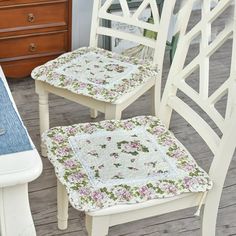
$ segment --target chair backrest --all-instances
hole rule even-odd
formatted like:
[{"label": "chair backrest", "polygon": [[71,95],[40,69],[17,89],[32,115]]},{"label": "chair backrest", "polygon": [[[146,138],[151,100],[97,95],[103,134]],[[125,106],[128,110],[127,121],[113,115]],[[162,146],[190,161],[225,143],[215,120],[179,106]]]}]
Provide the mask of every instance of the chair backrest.
[{"label": "chair backrest", "polygon": [[[212,24],[229,8],[233,8],[232,3],[235,4],[235,0],[220,0],[214,8],[211,8],[211,0],[202,0],[202,12],[200,21],[189,30],[187,30],[193,4],[197,1],[193,0],[189,0],[185,2],[182,10],[183,18],[180,29],[179,43],[176,52],[168,77],[164,91],[159,112],[160,117],[168,127],[173,109],[188,122],[198,133],[212,151],[214,158],[211,165],[209,173],[214,182],[220,182],[224,181],[229,165],[234,153],[236,145],[236,23],[235,12],[231,20],[228,20],[223,30],[218,34],[214,40],[210,38],[212,30],[211,29]],[[230,75],[220,87],[209,94],[210,75],[209,71],[211,56],[221,48],[229,40],[233,40],[232,45],[232,55],[230,69]],[[191,43],[197,36],[201,37],[199,45],[199,53],[189,64],[185,65],[185,60]],[[199,69],[199,92],[192,88],[185,80],[197,69]],[[183,101],[183,96],[179,96],[180,93],[184,94],[198,106],[202,110],[201,114],[188,105],[186,101]],[[216,107],[216,103],[227,96],[227,100],[225,103],[225,115],[222,115]],[[207,121],[202,115],[204,110],[211,122]],[[211,124],[214,123],[220,132],[217,134],[216,130]],[[223,14],[227,19],[227,14]]]},{"label": "chair backrest", "polygon": [[[157,65],[161,75],[161,73],[166,43],[168,32],[168,28],[175,4],[176,0],[164,1],[164,4],[161,16],[160,18],[156,0],[143,0],[140,5],[135,11],[134,13],[131,13],[127,0],[119,0],[115,1],[120,4],[122,13],[121,16],[116,15],[108,11],[114,1],[112,0],[94,0],[93,12],[91,29],[90,40],[90,46],[96,47],[98,44],[98,36],[101,35],[118,38],[126,40],[147,46],[153,48],[154,52],[153,63]],[[110,28],[104,27],[102,23],[104,19],[112,22],[116,22],[123,23],[127,25],[139,27],[140,29],[144,29],[149,30],[154,32],[158,32],[156,39],[154,38],[149,38],[144,36],[140,36]],[[140,16],[144,10],[149,7],[153,17],[153,22],[145,22],[140,20]]]}]

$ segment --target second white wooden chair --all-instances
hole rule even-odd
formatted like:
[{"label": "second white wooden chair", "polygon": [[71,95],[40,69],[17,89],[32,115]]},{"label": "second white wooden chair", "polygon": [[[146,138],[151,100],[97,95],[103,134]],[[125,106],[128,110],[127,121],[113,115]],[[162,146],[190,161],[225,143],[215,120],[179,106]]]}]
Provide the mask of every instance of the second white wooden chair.
[{"label": "second white wooden chair", "polygon": [[[104,1],[98,0],[94,0],[90,40],[90,47],[82,48],[66,54],[33,70],[32,74],[32,78],[36,80],[36,91],[39,96],[40,130],[41,134],[49,128],[49,120],[48,93],[52,93],[63,97],[91,108],[91,117],[97,117],[97,111],[105,113],[105,119],[120,119],[122,111],[146,92],[151,89],[155,98],[151,100],[156,104],[150,104],[154,114],[159,103],[160,97],[162,67],[170,19],[175,5],[175,0],[169,1],[165,1],[161,18],[159,15],[156,0],[144,0],[135,12],[131,14],[126,0],[119,0],[122,11],[122,16],[109,13],[109,8],[113,1],[109,0]],[[153,61],[144,61],[115,54],[105,50],[98,48],[99,35],[104,35],[124,39],[153,48],[154,52]],[[156,40],[109,28],[103,27],[103,20],[118,22],[137,27],[153,31],[158,33]],[[154,19],[154,23],[145,22],[140,20],[140,16],[146,8],[150,8]],[[44,147],[42,145],[42,155],[46,155]]]}]

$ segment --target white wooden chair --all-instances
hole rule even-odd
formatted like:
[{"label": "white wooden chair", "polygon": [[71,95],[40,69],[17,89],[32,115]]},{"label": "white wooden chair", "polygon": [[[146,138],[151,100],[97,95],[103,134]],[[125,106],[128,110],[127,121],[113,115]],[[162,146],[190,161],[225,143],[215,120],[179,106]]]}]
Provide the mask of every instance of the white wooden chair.
[{"label": "white wooden chair", "polygon": [[[163,58],[164,58],[165,47],[168,31],[168,27],[175,3],[175,0],[171,1],[165,1],[162,17],[159,17],[156,0],[144,0],[134,14],[131,14],[126,0],[119,0],[124,15],[120,16],[107,12],[113,1],[109,0],[103,1],[99,0],[95,0],[93,10],[90,41],[90,47],[79,49],[73,52],[65,54],[50,62],[33,70],[32,76],[36,81],[36,91],[39,96],[40,130],[41,135],[49,126],[48,93],[52,93],[63,97],[91,108],[91,117],[96,118],[98,111],[105,113],[105,119],[120,119],[122,111],[146,92],[152,88],[155,104],[150,105],[154,114],[160,100],[160,94]],[[153,61],[143,61],[113,54],[98,49],[98,35],[105,35],[135,42],[149,47],[155,50]],[[123,23],[145,29],[151,30],[158,33],[157,39],[152,39],[104,27],[102,24],[103,19]],[[154,24],[141,21],[139,18],[141,13],[149,6],[154,18]],[[45,149],[41,146],[42,155],[45,156]]]},{"label": "white wooden chair", "polygon": [[[44,140],[48,149],[48,157],[54,166],[58,179],[58,228],[67,229],[68,207],[68,197],[72,205],[79,210],[86,210],[86,226],[90,236],[103,236],[108,234],[109,227],[114,225],[163,214],[174,211],[191,207],[198,206],[198,215],[203,204],[205,205],[202,217],[202,236],[214,236],[219,203],[228,168],[236,147],[236,24],[235,13],[234,20],[228,23],[215,39],[209,44],[209,38],[211,31],[211,24],[233,2],[229,0],[221,0],[214,9],[210,9],[210,0],[204,0],[202,6],[202,19],[190,31],[186,31],[188,22],[195,0],[188,0],[181,10],[182,19],[180,31],[179,43],[173,63],[171,67],[160,108],[160,118],[165,125],[164,127],[156,117],[138,117],[123,121],[105,121],[97,123],[89,123],[70,126],[53,128],[44,134]],[[181,177],[172,179],[168,176],[169,181],[157,178],[157,184],[148,185],[142,190],[143,198],[136,194],[141,190],[139,188],[119,187],[110,188],[106,187],[94,190],[91,183],[88,179],[89,174],[81,164],[83,159],[79,154],[85,152],[84,148],[94,146],[95,152],[99,152],[98,143],[102,141],[106,132],[110,132],[113,137],[107,137],[107,143],[113,139],[120,137],[118,133],[121,129],[126,143],[132,137],[138,137],[133,131],[138,127],[143,129],[140,134],[145,140],[144,134],[147,130],[163,148],[168,148],[166,154],[175,162],[175,168],[184,170],[184,166],[189,167],[188,180],[185,187],[186,179]],[[182,144],[168,131],[167,131],[173,109],[192,126],[205,142],[213,153],[214,157],[208,175],[200,168]],[[208,94],[209,86],[209,58],[215,52],[233,35],[233,47],[230,76],[219,88],[210,95]],[[217,126],[222,133],[220,138],[204,119],[180,98],[176,95],[179,89],[195,102],[209,117]],[[201,33],[200,52],[186,67],[184,64],[191,41]],[[199,77],[199,93],[190,87],[185,80],[198,66],[201,72]],[[221,115],[215,107],[216,103],[228,93],[225,118]],[[105,145],[99,145],[105,149],[104,154],[110,162],[109,148]],[[78,154],[73,144],[77,136],[79,139],[80,145]],[[136,155],[138,151],[133,149],[126,150],[121,150]],[[87,161],[86,165],[90,164],[88,152],[85,157]],[[142,151],[144,156],[147,150],[141,146]],[[96,156],[101,157],[98,153],[89,153]],[[123,198],[116,197],[121,193]],[[100,174],[98,169],[97,175],[98,179]],[[169,187],[163,189],[163,184]],[[114,151],[122,146],[118,146]],[[183,189],[178,184],[182,185]]]}]

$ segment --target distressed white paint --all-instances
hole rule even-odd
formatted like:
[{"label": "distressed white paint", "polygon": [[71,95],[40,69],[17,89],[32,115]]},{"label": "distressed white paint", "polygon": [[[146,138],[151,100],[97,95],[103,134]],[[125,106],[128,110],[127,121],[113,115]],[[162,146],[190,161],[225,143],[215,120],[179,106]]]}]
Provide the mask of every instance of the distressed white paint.
[{"label": "distressed white paint", "polygon": [[[35,228],[31,214],[28,196],[28,182],[32,181],[38,177],[42,171],[42,164],[41,159],[35,147],[33,150],[9,154],[0,156],[0,236],[13,236],[17,235],[28,236],[36,236]],[[17,113],[19,114],[15,105],[13,98],[11,94],[1,67],[0,68],[0,76],[4,83],[9,94],[9,96]]]}]

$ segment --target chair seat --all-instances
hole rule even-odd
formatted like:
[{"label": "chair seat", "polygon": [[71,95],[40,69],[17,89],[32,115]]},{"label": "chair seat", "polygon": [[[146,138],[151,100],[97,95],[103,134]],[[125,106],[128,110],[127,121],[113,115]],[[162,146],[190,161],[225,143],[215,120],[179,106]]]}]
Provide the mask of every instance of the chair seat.
[{"label": "chair seat", "polygon": [[87,123],[69,126],[59,127],[55,127],[44,133],[43,138],[48,150],[48,158],[54,166],[57,176],[62,183],[66,186],[71,204],[78,210],[91,211],[113,206],[119,204],[126,204],[142,202],[153,199],[172,197],[182,193],[195,192],[204,192],[212,188],[212,182],[206,172],[199,167],[193,158],[180,142],[176,139],[172,133],[168,131],[158,118],[149,116],[142,116],[126,120],[118,121],[105,121],[94,123]]},{"label": "chair seat", "polygon": [[62,55],[56,59],[34,69],[31,75],[33,79],[47,82],[51,85],[68,90],[76,94],[80,94],[94,98],[94,99],[106,102],[114,103],[125,94],[130,92],[141,85],[146,83],[151,79],[154,83],[158,76],[156,68],[150,62],[138,59],[127,57],[98,48],[85,47]]}]

